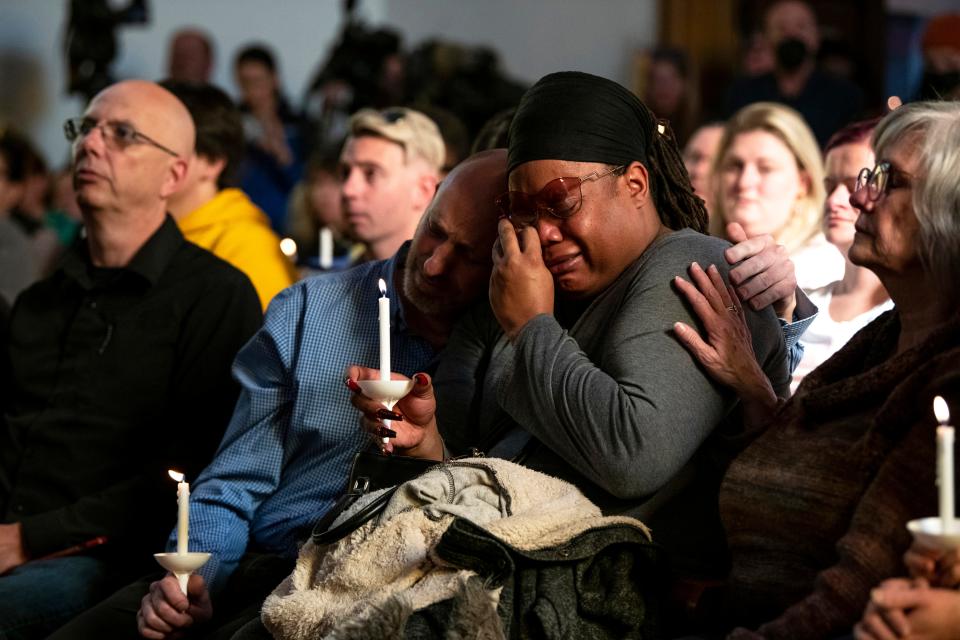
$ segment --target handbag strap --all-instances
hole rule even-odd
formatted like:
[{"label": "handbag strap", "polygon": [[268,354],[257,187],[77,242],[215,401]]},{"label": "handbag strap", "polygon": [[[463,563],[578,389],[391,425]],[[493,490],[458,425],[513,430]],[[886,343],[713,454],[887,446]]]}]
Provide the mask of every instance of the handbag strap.
[{"label": "handbag strap", "polygon": [[[430,467],[441,463],[435,461],[405,478],[398,479],[397,483],[335,527],[332,523],[371,489],[371,477],[363,475],[359,468],[364,452],[358,452],[354,459],[354,463],[351,471],[348,489],[314,525],[311,535],[312,542],[317,545],[326,545],[337,541],[355,530],[380,513],[403,483],[425,471]],[[472,447],[469,454],[452,458],[451,460],[474,457],[483,457],[483,452]],[[517,462],[526,458],[531,448],[530,442],[513,459]],[[405,469],[408,474],[411,469]]]},{"label": "handbag strap", "polygon": [[317,545],[327,545],[339,540],[355,530],[380,513],[399,488],[399,484],[387,490],[341,523],[336,526],[332,526],[335,520],[361,497],[366,494],[369,484],[368,478],[358,478],[349,491],[343,495],[315,525],[311,535],[312,541]]},{"label": "handbag strap", "polygon": [[[355,457],[347,492],[337,500],[324,516],[319,519],[314,526],[311,535],[313,542],[318,545],[325,545],[335,542],[361,526],[384,510],[387,504],[403,483],[442,463],[431,460],[415,471],[410,467],[403,469],[405,477],[397,479],[397,483],[335,527],[333,523],[360,498],[376,487],[372,486],[371,476],[364,474],[360,467],[364,452],[359,452]],[[470,457],[483,456],[474,449]]]},{"label": "handbag strap", "polygon": [[406,460],[404,465],[394,465],[395,483],[375,499],[335,527],[333,523],[360,498],[368,493],[379,489],[378,480],[382,481],[383,471],[375,467],[384,463],[399,462],[392,457],[360,450],[355,456],[350,474],[348,489],[314,525],[311,535],[314,544],[330,544],[347,535],[364,524],[383,510],[390,499],[404,482],[418,476],[429,468],[441,463],[416,459]]}]

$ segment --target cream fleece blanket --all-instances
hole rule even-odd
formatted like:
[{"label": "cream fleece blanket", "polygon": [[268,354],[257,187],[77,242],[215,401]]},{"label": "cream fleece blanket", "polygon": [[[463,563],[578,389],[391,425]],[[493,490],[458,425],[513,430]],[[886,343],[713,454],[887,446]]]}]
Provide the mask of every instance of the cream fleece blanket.
[{"label": "cream fleece blanket", "polygon": [[[380,516],[331,546],[319,547],[308,541],[301,550],[295,569],[264,602],[261,619],[275,637],[283,640],[384,638],[401,637],[405,622],[410,613],[450,598],[471,604],[461,607],[471,619],[448,630],[447,638],[461,638],[460,627],[474,638],[502,638],[496,607],[499,590],[483,590],[477,574],[445,566],[431,552],[455,516],[468,519],[505,543],[522,550],[546,549],[560,545],[589,529],[619,524],[634,526],[650,536],[645,526],[633,518],[604,516],[574,485],[501,459],[466,459],[439,466],[401,487]],[[476,604],[485,598],[486,606]]]}]

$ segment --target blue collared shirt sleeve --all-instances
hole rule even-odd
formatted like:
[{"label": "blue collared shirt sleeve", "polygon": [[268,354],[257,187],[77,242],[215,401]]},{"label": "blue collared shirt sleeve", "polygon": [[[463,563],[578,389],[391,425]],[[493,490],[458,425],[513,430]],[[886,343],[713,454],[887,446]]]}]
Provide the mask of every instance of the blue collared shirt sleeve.
[{"label": "blue collared shirt sleeve", "polygon": [[[233,416],[214,459],[193,484],[191,495],[189,550],[212,552],[211,560],[199,570],[213,593],[221,588],[245,552],[251,537],[251,525],[259,505],[277,490],[284,462],[284,440],[289,426],[291,397],[290,372],[297,321],[301,316],[302,297],[300,288],[294,287],[280,293],[270,305],[264,325],[241,350],[234,361],[233,374],[242,388]],[[176,529],[167,543],[171,550],[176,549]]]},{"label": "blue collared shirt sleeve", "polygon": [[792,374],[800,363],[804,354],[804,347],[800,340],[803,334],[818,315],[819,310],[809,299],[801,289],[797,288],[796,293],[797,301],[793,316],[793,322],[788,323],[782,319],[780,321],[784,339],[788,352],[788,371]]},{"label": "blue collared shirt sleeve", "polygon": [[376,367],[379,355],[377,279],[385,279],[391,301],[392,370],[407,376],[429,369],[436,353],[427,341],[408,332],[393,286],[395,268],[406,256],[402,250],[389,260],[363,264],[344,272],[325,274],[303,280],[278,294],[268,308],[263,327],[239,353],[232,369],[242,389],[230,424],[214,460],[198,477],[191,495],[190,549],[215,554],[200,572],[215,591],[221,588],[248,548],[293,558],[318,518],[324,514],[344,490],[353,456],[370,442],[358,425],[358,413],[350,402],[350,392],[344,384],[343,372],[352,364]]}]

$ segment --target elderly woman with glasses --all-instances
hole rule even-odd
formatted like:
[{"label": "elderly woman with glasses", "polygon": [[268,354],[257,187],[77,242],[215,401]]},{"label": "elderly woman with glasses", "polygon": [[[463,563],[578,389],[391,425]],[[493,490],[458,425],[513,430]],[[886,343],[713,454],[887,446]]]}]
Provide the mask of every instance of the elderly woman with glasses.
[{"label": "elderly woman with glasses", "polygon": [[756,364],[737,301],[723,283],[697,269],[690,270],[696,287],[678,278],[678,284],[698,312],[707,332],[706,342],[689,326],[678,323],[675,333],[717,381],[737,390],[759,435],[731,464],[721,486],[719,508],[727,534],[731,567],[723,587],[703,594],[699,609],[712,633],[734,628],[730,638],[824,638],[849,633],[867,601],[872,587],[883,579],[903,572],[901,556],[911,540],[904,523],[935,512],[933,397],[943,395],[955,411],[960,411],[960,182],[960,102],[920,102],[901,107],[881,120],[872,137],[877,166],[861,170],[850,202],[860,211],[849,260],[876,273],[896,305],[855,335],[845,347],[806,377],[792,399],[782,404]]},{"label": "elderly woman with glasses", "polygon": [[848,251],[854,240],[859,212],[850,202],[861,168],[876,164],[869,138],[880,119],[856,122],[846,126],[831,137],[825,149],[825,172],[824,183],[826,198],[823,204],[821,223],[824,235],[828,242],[839,249],[846,261],[842,278],[817,289],[808,292],[810,301],[821,310],[803,334],[803,356],[793,374],[791,390],[795,391],[804,377],[836,352],[857,332],[893,305],[877,275],[867,268],[853,264],[847,257]]}]

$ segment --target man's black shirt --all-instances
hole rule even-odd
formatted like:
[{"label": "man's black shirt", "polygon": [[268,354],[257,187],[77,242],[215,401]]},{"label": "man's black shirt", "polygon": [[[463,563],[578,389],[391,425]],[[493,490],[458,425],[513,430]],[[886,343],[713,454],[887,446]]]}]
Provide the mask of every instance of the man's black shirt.
[{"label": "man's black shirt", "polygon": [[124,269],[100,269],[91,265],[84,242],[77,243],[54,274],[21,293],[13,309],[1,356],[4,421],[0,428],[0,521],[21,523],[25,546],[34,558],[106,535],[113,550],[159,551],[176,518],[176,486],[165,474],[170,467],[194,477],[211,458],[232,413],[239,389],[229,374],[233,358],[262,321],[258,297],[245,274],[184,239],[169,215]]}]

